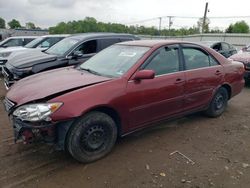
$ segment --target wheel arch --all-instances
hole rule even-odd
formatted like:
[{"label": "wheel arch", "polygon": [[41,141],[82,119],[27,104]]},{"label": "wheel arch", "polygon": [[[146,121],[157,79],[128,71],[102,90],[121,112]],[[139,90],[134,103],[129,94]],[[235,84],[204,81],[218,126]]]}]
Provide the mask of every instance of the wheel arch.
[{"label": "wheel arch", "polygon": [[113,108],[109,106],[103,105],[101,106],[97,106],[89,109],[82,114],[81,117],[88,113],[95,111],[102,112],[108,115],[114,120],[117,127],[118,135],[119,136],[123,135],[122,134],[122,123],[120,114]]},{"label": "wheel arch", "polygon": [[225,88],[227,90],[228,94],[228,99],[230,99],[232,94],[232,89],[230,85],[226,83],[221,86],[221,87]]}]

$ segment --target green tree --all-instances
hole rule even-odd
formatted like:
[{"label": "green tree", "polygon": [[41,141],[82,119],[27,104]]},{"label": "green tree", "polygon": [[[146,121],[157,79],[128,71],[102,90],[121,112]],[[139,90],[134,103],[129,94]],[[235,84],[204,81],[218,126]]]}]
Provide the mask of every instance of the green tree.
[{"label": "green tree", "polygon": [[230,24],[228,28],[226,29],[226,33],[249,33],[250,29],[249,31],[249,26],[246,22],[242,20],[242,21],[237,22],[234,24]]},{"label": "green tree", "polygon": [[30,22],[26,23],[26,28],[29,29],[36,29],[36,27],[34,23]]},{"label": "green tree", "polygon": [[4,19],[0,17],[0,28],[5,28],[5,20]]},{"label": "green tree", "polygon": [[20,22],[18,20],[14,19],[13,19],[9,22],[8,23],[8,24],[11,29],[20,28],[21,26]]}]

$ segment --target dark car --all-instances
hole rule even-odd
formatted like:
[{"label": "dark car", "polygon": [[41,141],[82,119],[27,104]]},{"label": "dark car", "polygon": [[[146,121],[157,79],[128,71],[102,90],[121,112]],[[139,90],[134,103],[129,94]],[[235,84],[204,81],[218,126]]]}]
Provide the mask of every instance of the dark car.
[{"label": "dark car", "polygon": [[248,51],[244,51],[246,52],[236,54],[230,57],[230,59],[235,60],[233,61],[238,61],[244,64],[245,70],[244,78],[245,78],[246,83],[250,83],[250,52]]},{"label": "dark car", "polygon": [[242,63],[230,61],[211,49],[187,42],[169,41],[142,41],[138,40],[116,44],[102,51],[77,67],[71,67],[48,71],[25,78],[19,81],[10,88],[4,101],[6,109],[12,121],[15,133],[15,140],[22,139],[27,143],[39,140],[56,144],[58,148],[66,150],[77,160],[83,162],[89,162],[99,159],[109,153],[114,145],[118,136],[123,136],[137,130],[148,126],[157,121],[181,116],[203,110],[210,117],[220,116],[226,108],[228,100],[240,93],[244,85],[244,68]]},{"label": "dark car", "polygon": [[224,42],[214,41],[203,41],[201,42],[204,46],[205,45],[213,49],[224,56],[225,57],[227,58],[237,53],[237,49],[232,45],[228,43]]},{"label": "dark car", "polygon": [[0,49],[0,70],[2,70],[2,68],[6,63],[10,57],[10,55],[13,55],[13,53],[18,53],[33,49],[41,50],[39,51],[45,50],[52,46],[56,43],[58,42],[69,35],[45,35],[47,36],[42,36],[35,39],[30,42],[24,46],[19,46],[11,47]]},{"label": "dark car", "polygon": [[66,38],[57,43],[53,46],[47,50],[43,52],[39,51],[32,51],[24,53],[19,53],[9,59],[2,71],[4,78],[6,87],[8,88],[16,81],[33,74],[47,70],[68,66],[76,65],[85,61],[101,50],[115,43],[121,42],[123,41],[138,40],[137,36],[127,34],[101,33],[85,33],[87,34],[74,35]]},{"label": "dark car", "polygon": [[3,48],[11,47],[16,46],[24,46],[33,40],[37,38],[37,36],[17,36],[15,37],[10,37],[0,42],[0,49]]}]

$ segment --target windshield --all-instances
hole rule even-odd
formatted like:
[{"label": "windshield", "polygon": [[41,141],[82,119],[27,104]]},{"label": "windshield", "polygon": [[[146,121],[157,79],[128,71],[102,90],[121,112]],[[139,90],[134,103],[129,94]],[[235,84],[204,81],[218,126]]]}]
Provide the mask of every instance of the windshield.
[{"label": "windshield", "polygon": [[36,47],[44,38],[45,37],[40,37],[38,38],[33,40],[24,46],[27,48],[36,48]]},{"label": "windshield", "polygon": [[93,71],[97,74],[110,77],[119,77],[123,75],[125,73],[143,56],[149,49],[148,47],[130,46],[122,45],[114,45],[102,51],[88,60],[84,63],[80,65],[80,69],[86,70],[90,72],[94,72]]},{"label": "windshield", "polygon": [[7,47],[18,46],[22,46],[23,41],[22,38],[7,38],[9,39],[4,39],[6,40],[2,41],[0,45],[2,46],[0,47]]},{"label": "windshield", "polygon": [[60,56],[65,55],[66,52],[72,48],[75,44],[79,42],[79,39],[71,38],[66,38],[62,40],[57,43],[47,50],[46,49],[46,53],[52,54]]}]

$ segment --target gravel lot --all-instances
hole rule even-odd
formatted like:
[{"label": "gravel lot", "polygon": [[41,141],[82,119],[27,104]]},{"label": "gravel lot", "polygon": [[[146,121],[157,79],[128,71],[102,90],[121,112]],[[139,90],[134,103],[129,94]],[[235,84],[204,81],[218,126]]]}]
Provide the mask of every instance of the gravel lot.
[{"label": "gravel lot", "polygon": [[[54,151],[52,146],[40,144],[32,145],[14,144],[13,139],[12,130],[2,104],[0,107],[0,187],[95,187],[99,188],[108,187],[120,188],[137,187],[223,187],[229,188],[234,187],[240,188],[249,187],[250,181],[250,93],[250,87],[246,87],[241,94],[231,100],[226,112],[220,117],[215,119],[208,118],[200,114],[196,114],[170,122],[166,122],[156,125],[152,128],[144,130],[128,136],[119,140],[112,152],[105,158],[96,162],[87,165],[78,163],[65,153]],[[0,99],[4,99],[5,91],[2,80],[0,80]],[[181,153],[194,162],[188,161]],[[169,155],[175,151],[181,152]]]}]

